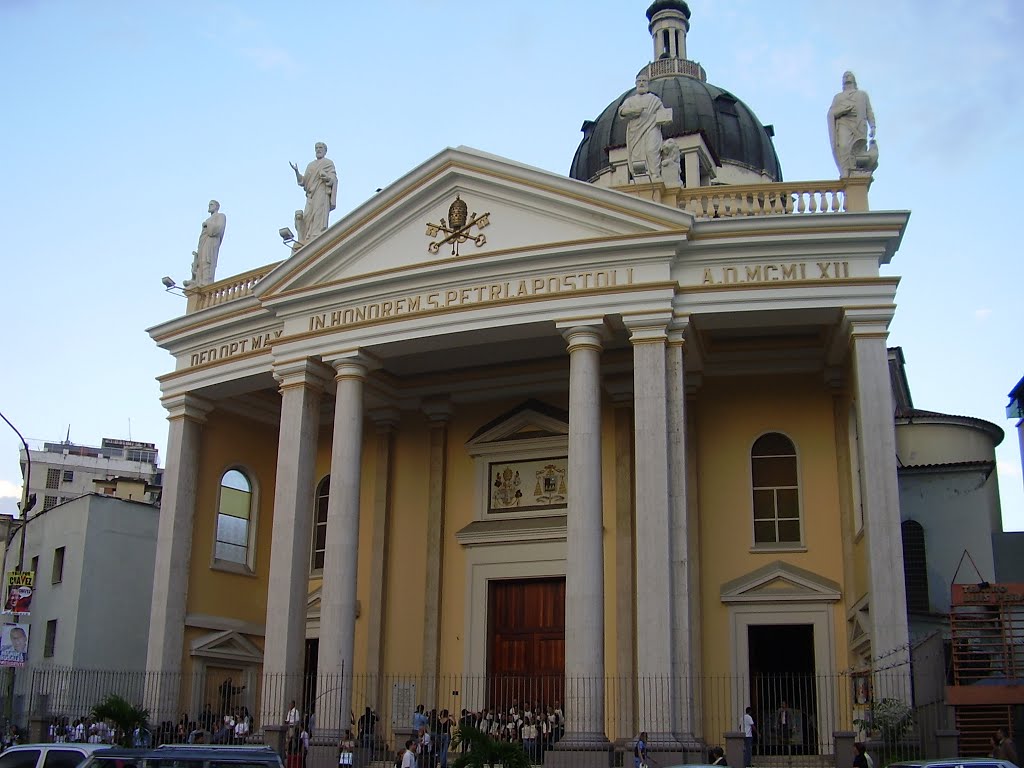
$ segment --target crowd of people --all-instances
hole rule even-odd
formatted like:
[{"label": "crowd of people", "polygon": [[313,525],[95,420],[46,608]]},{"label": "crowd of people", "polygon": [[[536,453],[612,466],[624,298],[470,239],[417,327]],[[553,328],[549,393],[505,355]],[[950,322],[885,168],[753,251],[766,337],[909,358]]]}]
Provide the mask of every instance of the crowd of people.
[{"label": "crowd of people", "polygon": [[136,723],[130,733],[130,738],[126,738],[127,734],[117,725],[109,721],[88,716],[84,716],[72,719],[67,717],[54,717],[48,726],[47,735],[50,743],[65,743],[120,744],[129,743],[134,747],[148,747],[153,745],[153,734],[143,723]]},{"label": "crowd of people", "polygon": [[[533,704],[513,699],[509,707],[492,707],[473,712],[463,708],[457,721],[452,717],[447,709],[426,711],[424,705],[419,705],[412,714],[409,737],[404,748],[396,755],[396,765],[400,768],[447,768],[450,748],[460,729],[471,726],[500,741],[520,744],[533,763],[543,764],[543,754],[557,743],[564,733],[564,716],[559,702],[552,705]],[[363,723],[375,724],[375,715],[368,709],[360,719],[359,737],[365,743],[373,734],[363,727]]]}]

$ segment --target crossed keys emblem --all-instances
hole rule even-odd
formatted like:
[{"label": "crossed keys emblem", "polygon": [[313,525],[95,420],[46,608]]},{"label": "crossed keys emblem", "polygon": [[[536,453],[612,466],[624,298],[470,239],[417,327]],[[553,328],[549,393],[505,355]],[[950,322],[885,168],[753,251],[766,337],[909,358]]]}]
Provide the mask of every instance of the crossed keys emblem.
[{"label": "crossed keys emblem", "polygon": [[447,222],[443,217],[439,224],[427,223],[426,228],[426,236],[433,238],[443,233],[446,237],[428,244],[428,251],[433,254],[439,253],[441,246],[452,243],[451,255],[458,255],[458,245],[471,240],[478,248],[487,242],[486,236],[481,233],[474,236],[469,231],[474,227],[482,229],[489,224],[489,212],[478,216],[475,212],[467,218],[468,207],[458,194],[449,209]]}]

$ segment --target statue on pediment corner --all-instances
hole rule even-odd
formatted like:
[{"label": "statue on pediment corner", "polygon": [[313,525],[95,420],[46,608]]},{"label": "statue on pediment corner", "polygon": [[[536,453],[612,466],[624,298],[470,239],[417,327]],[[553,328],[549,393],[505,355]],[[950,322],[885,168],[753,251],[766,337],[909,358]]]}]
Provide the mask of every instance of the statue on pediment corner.
[{"label": "statue on pediment corner", "polygon": [[867,92],[858,89],[855,76],[850,70],[843,74],[842,84],[843,90],[836,94],[828,111],[829,136],[833,154],[841,179],[854,174],[869,174],[878,166],[878,152],[875,140],[876,126],[875,118]]},{"label": "statue on pediment corner", "polygon": [[202,223],[197,249],[193,253],[193,260],[191,270],[191,279],[184,281],[183,285],[187,288],[207,285],[215,281],[215,275],[218,257],[226,226],[226,215],[220,212],[220,203],[216,200],[210,200],[208,207],[209,217]]},{"label": "statue on pediment corner", "polygon": [[296,163],[288,163],[294,172],[297,184],[305,189],[306,199],[301,228],[296,234],[299,242],[303,243],[307,242],[326,230],[329,224],[329,213],[336,208],[338,179],[334,163],[326,157],[327,145],[318,141],[315,145],[315,159],[307,165],[305,172],[300,174]]}]

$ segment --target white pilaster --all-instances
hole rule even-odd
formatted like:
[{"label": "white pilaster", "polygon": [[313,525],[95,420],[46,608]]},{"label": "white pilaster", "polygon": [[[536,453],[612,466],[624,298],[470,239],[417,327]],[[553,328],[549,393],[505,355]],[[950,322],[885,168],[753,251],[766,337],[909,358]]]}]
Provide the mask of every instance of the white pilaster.
[{"label": "white pilaster", "polygon": [[321,396],[331,371],[318,362],[306,359],[275,371],[282,398],[278,444],[263,668],[264,677],[261,721],[267,723],[281,722],[290,701],[301,699],[308,583],[309,576],[315,469]]},{"label": "white pilaster", "polygon": [[[909,658],[905,589],[899,503],[893,402],[886,344],[888,319],[851,323],[851,350],[861,475],[861,496],[864,514],[865,543],[870,581],[869,609],[872,626],[872,657],[883,656],[878,665],[888,667]],[[907,693],[893,674],[886,674],[877,683],[891,682],[899,688],[890,692],[901,699]],[[890,695],[877,690],[876,694]]]},{"label": "white pilaster", "polygon": [[385,692],[381,689],[387,608],[387,576],[390,553],[391,497],[390,493],[394,437],[399,421],[398,409],[385,408],[371,411],[370,416],[375,426],[376,438],[376,456],[373,482],[374,492],[373,527],[367,618],[368,632],[366,671],[368,679],[366,687],[367,705],[379,710],[383,703]]},{"label": "white pilaster", "polygon": [[351,709],[356,608],[356,582],[358,554],[364,383],[367,375],[367,366],[356,358],[335,360],[337,386],[331,464],[331,486],[329,499],[323,584],[321,592],[321,614],[318,665],[317,723],[322,733],[336,738],[341,730],[348,727]]},{"label": "white pilaster", "polygon": [[671,630],[673,657],[673,696],[676,708],[675,735],[683,742],[694,742],[693,735],[692,703],[694,699],[694,675],[696,669],[692,652],[692,631],[689,602],[692,592],[690,581],[690,561],[692,549],[697,542],[692,542],[688,522],[688,481],[686,439],[687,414],[686,407],[684,348],[683,330],[675,328],[668,332],[666,359],[667,428],[671,556],[673,613]]},{"label": "white pilaster", "polygon": [[440,662],[442,590],[441,577],[444,548],[444,527],[447,438],[448,424],[451,414],[451,405],[446,402],[432,402],[424,405],[423,409],[428,418],[430,427],[428,499],[427,505],[426,564],[424,583],[423,651],[422,668],[424,691],[421,697],[424,701],[437,701],[437,681],[440,670]]},{"label": "white pilaster", "polygon": [[201,427],[212,407],[208,402],[189,394],[165,399],[163,403],[168,412],[169,425],[165,471],[154,566],[153,593],[147,654],[147,670],[158,674],[147,677],[154,684],[147,686],[146,701],[155,718],[170,719],[177,709],[184,648],[184,626],[199,463]]},{"label": "white pilaster", "polygon": [[605,637],[604,614],[603,508],[602,503],[600,358],[603,326],[596,324],[574,326],[563,330],[570,358],[568,469],[570,490],[567,514],[567,541],[565,623],[565,697],[566,731],[559,748],[592,747],[606,743],[604,716]]},{"label": "white pilaster", "polygon": [[672,523],[669,477],[668,419],[666,373],[667,320],[653,319],[647,323],[630,324],[634,358],[634,428],[636,495],[637,669],[639,692],[638,710],[639,728],[647,731],[652,749],[678,744],[674,734],[678,722],[674,697],[673,632],[676,612],[672,593],[675,576],[672,560]]}]

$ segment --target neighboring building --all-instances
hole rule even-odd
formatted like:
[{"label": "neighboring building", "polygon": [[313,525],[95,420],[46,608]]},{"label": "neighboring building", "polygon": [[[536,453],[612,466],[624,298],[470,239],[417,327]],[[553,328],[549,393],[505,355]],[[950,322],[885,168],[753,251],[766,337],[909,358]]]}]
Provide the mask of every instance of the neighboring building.
[{"label": "neighboring building", "polygon": [[1024,470],[1024,377],[1015,386],[1009,394],[1010,402],[1007,406],[1006,411],[1006,415],[1008,419],[1017,419],[1016,425],[1021,456],[1022,470]]},{"label": "neighboring building", "polygon": [[988,421],[968,416],[946,414],[914,408],[904,369],[905,362],[901,347],[889,350],[894,393],[901,513],[908,608],[911,636],[922,636],[937,628],[949,637],[949,615],[952,584],[995,580],[994,537],[1003,533],[995,450],[1005,437],[1002,429]]},{"label": "neighboring building", "polygon": [[[130,488],[124,485],[121,490],[134,500],[152,503],[158,502],[162,471],[158,467],[158,451],[153,443],[103,438],[99,447],[75,444],[69,441],[44,443],[42,450],[30,448],[31,468],[31,481],[29,491],[37,496],[32,514],[86,494],[101,492],[114,485],[105,482],[114,478],[131,478],[144,481],[146,487]],[[20,451],[23,476],[26,469],[25,450]]]},{"label": "neighboring building", "polygon": [[[151,504],[120,499],[93,493],[68,501],[30,519],[26,531],[25,568],[36,570],[35,589],[29,622],[32,626],[28,664],[33,667],[75,667],[107,670],[144,668],[145,662],[159,508]],[[17,537],[12,544],[9,559],[17,559],[19,544]]]},{"label": "neighboring building", "polygon": [[[880,274],[899,248],[909,212],[868,210],[866,173],[833,182],[783,183],[770,132],[732,93],[706,84],[702,68],[684,57],[690,10],[679,0],[659,0],[648,10],[657,61],[642,69],[672,115],[659,117],[680,151],[685,185],[629,179],[620,95],[585,130],[568,178],[466,148],[443,150],[300,247],[284,262],[188,291],[188,313],[149,330],[175,361],[160,383],[170,422],[147,669],[164,673],[147,703],[158,720],[194,711],[233,687],[262,723],[279,723],[292,697],[316,708],[319,733],[333,734],[369,704],[393,730],[408,728],[410,708],[505,706],[512,699],[563,703],[567,720],[563,746],[596,747],[648,730],[656,752],[720,742],[750,704],[766,734],[783,699],[795,710],[801,751],[830,752],[833,731],[850,729],[855,697],[844,669],[884,666],[860,692],[910,698],[896,439],[886,340],[899,278]],[[437,243],[464,221],[468,240]]]},{"label": "neighboring building", "polygon": [[998,426],[980,419],[919,409],[913,405],[901,347],[888,350],[895,411],[905,583],[909,627],[913,643],[915,705],[931,710],[933,717],[918,717],[918,728],[931,730],[955,728],[960,734],[961,754],[983,754],[993,731],[1001,725],[1015,730],[1022,724],[1020,706],[1024,696],[1006,694],[1020,680],[1015,666],[1024,669],[1024,663],[1012,660],[1000,670],[992,650],[1017,644],[1023,615],[1012,602],[995,613],[970,601],[1001,593],[988,585],[1024,581],[1024,536],[1003,532],[995,451],[1005,435]]}]

